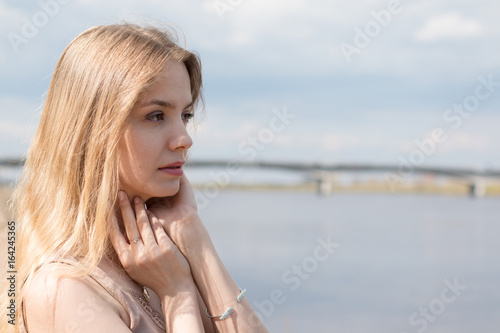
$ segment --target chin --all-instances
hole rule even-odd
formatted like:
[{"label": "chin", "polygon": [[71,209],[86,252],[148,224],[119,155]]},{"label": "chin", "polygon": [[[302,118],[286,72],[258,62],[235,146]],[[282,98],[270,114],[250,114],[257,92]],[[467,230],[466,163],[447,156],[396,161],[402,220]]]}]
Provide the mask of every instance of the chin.
[{"label": "chin", "polygon": [[149,195],[148,194],[148,199],[154,197],[166,197],[173,196],[177,194],[180,188],[180,180],[174,180],[176,181],[172,181],[167,184],[166,184]]}]

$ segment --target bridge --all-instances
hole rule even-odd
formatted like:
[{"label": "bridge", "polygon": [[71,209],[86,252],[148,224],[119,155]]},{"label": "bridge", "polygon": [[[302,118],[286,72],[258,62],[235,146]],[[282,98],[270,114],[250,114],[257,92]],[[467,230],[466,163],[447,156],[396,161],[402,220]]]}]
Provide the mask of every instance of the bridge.
[{"label": "bridge", "polygon": [[[331,190],[333,175],[339,173],[384,173],[390,186],[390,181],[404,181],[411,176],[420,174],[427,175],[443,176],[464,181],[468,184],[469,192],[471,196],[483,196],[485,189],[485,183],[487,179],[500,179],[500,170],[465,168],[437,167],[407,166],[383,164],[355,163],[318,163],[251,161],[229,160],[190,160],[186,163],[186,167],[193,168],[216,168],[230,170],[245,168],[265,170],[280,170],[303,173],[308,180],[316,181],[317,185],[318,193],[324,195],[329,194]],[[21,167],[24,161],[20,159],[0,159],[0,167]]]},{"label": "bridge", "polygon": [[484,195],[485,187],[485,180],[491,178],[496,178],[500,179],[500,170],[484,170],[469,168],[429,167],[421,167],[417,166],[403,167],[399,165],[356,163],[308,163],[286,162],[246,161],[206,160],[195,160],[187,162],[186,167],[201,168],[229,168],[233,167],[260,169],[270,169],[292,171],[305,173],[307,178],[317,182],[318,194],[325,195],[331,192],[332,175],[336,173],[384,173],[388,183],[396,181],[404,181],[411,176],[419,174],[441,176],[457,179],[467,182],[471,196],[480,196]]}]

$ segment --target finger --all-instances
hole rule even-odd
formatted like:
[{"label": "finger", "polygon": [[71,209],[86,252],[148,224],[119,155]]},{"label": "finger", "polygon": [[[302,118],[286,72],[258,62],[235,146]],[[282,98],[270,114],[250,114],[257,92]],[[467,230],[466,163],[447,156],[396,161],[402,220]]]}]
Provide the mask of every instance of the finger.
[{"label": "finger", "polygon": [[185,192],[189,191],[190,185],[190,183],[186,175],[184,174],[183,174],[180,179],[179,192],[180,194],[184,194]]},{"label": "finger", "polygon": [[150,216],[151,224],[153,230],[154,236],[158,245],[167,245],[169,246],[174,245],[172,241],[165,231],[163,227],[158,219],[154,214],[154,213],[150,212]]},{"label": "finger", "polygon": [[189,180],[185,174],[184,173],[180,180],[180,183],[179,196],[182,197],[182,202],[185,203],[190,206],[192,205],[196,210],[197,206],[193,190],[191,184]]},{"label": "finger", "polygon": [[134,200],[135,209],[137,222],[137,226],[140,233],[140,237],[141,237],[144,244],[152,245],[157,243],[156,242],[153,232],[151,228],[149,217],[146,210],[144,206],[144,202],[140,198],[136,197]]},{"label": "finger", "polygon": [[133,210],[130,204],[128,197],[124,191],[120,191],[119,194],[120,207],[123,221],[125,227],[126,233],[130,244],[135,239],[140,238],[140,234],[137,228],[136,218]]},{"label": "finger", "polygon": [[111,243],[115,250],[115,251],[120,259],[121,259],[124,254],[128,252],[128,246],[129,246],[124,237],[118,225],[117,219],[113,217],[110,226],[110,231],[109,236]]}]

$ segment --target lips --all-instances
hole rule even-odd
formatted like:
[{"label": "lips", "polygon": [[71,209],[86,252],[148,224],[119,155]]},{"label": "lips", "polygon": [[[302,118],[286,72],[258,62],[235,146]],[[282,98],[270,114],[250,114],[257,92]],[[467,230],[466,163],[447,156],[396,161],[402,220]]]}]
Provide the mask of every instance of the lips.
[{"label": "lips", "polygon": [[159,171],[160,171],[167,174],[175,176],[182,176],[183,174],[182,166],[183,166],[185,162],[182,161],[178,161],[167,165],[160,168],[159,167]]},{"label": "lips", "polygon": [[181,161],[177,161],[177,162],[172,163],[165,166],[158,168],[161,169],[169,169],[182,168],[185,162]]}]

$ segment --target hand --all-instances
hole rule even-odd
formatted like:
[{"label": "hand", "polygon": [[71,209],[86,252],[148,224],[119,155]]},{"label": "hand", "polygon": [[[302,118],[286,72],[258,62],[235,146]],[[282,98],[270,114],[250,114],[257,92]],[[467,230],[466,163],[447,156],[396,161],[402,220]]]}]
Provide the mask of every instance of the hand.
[{"label": "hand", "polygon": [[180,188],[177,194],[171,197],[153,198],[149,199],[146,203],[149,210],[157,216],[161,224],[171,239],[178,247],[185,256],[186,254],[185,248],[189,246],[191,242],[199,242],[205,239],[210,239],[198,215],[195,197],[190,182],[184,174],[180,179]]},{"label": "hand", "polygon": [[198,217],[196,200],[189,181],[184,174],[180,179],[179,191],[174,196],[166,197],[155,197],[146,201],[146,204],[149,210],[155,213],[160,219],[165,218],[171,221],[178,221]]},{"label": "hand", "polygon": [[119,194],[119,203],[124,224],[128,241],[121,232],[115,220],[112,224],[110,239],[122,265],[130,276],[135,281],[152,289],[159,295],[174,295],[180,291],[191,290],[194,284],[188,262],[165,232],[157,217],[152,213],[145,210],[143,201],[139,197],[134,198],[135,216],[128,198],[122,190]]}]

